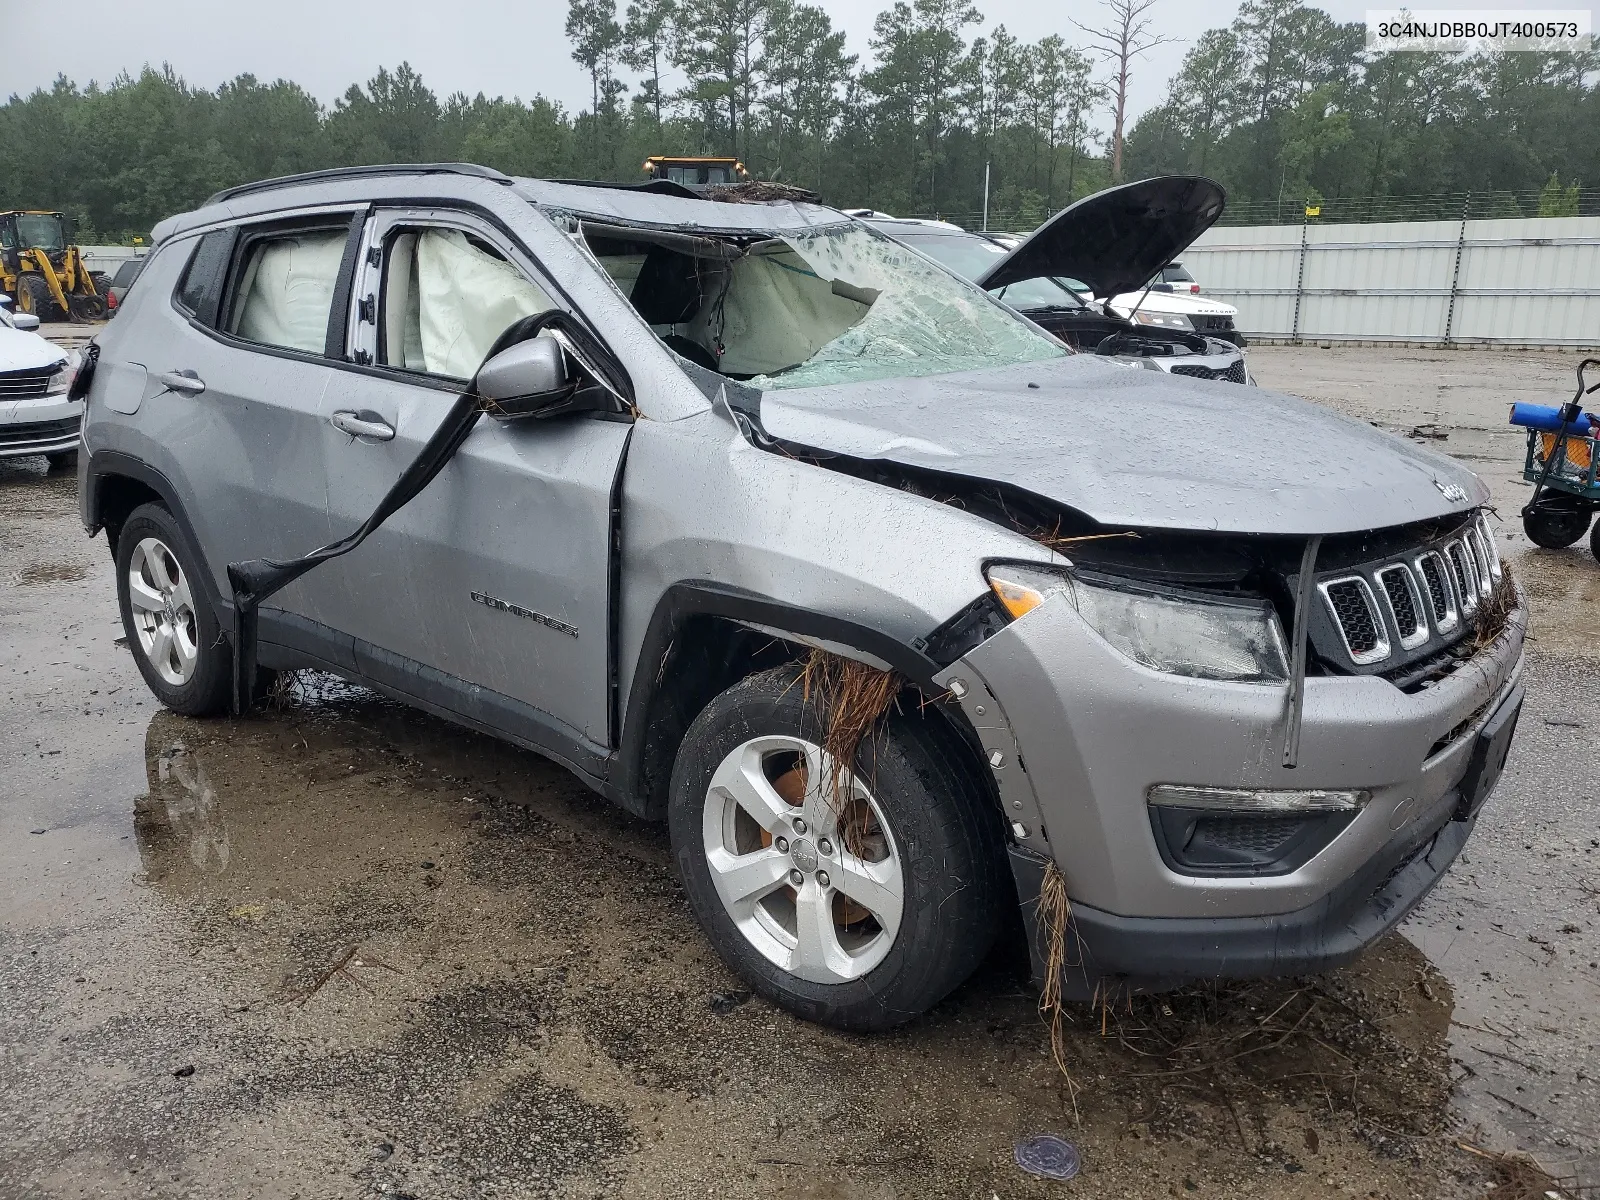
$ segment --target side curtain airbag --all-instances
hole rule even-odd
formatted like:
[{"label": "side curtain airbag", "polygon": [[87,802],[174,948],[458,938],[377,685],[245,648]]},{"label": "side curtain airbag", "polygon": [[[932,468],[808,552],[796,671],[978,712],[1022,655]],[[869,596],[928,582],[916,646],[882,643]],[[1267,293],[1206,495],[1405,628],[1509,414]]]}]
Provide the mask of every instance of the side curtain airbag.
[{"label": "side curtain airbag", "polygon": [[419,318],[422,369],[432,374],[462,379],[471,378],[497,337],[520,319],[555,307],[544,291],[527,279],[511,264],[474,246],[463,232],[430,228],[419,235],[416,244],[416,293]]},{"label": "side curtain airbag", "polygon": [[259,343],[317,353],[324,352],[333,295],[348,235],[344,230],[283,238],[261,245],[251,259],[247,284],[234,332],[245,339]]}]

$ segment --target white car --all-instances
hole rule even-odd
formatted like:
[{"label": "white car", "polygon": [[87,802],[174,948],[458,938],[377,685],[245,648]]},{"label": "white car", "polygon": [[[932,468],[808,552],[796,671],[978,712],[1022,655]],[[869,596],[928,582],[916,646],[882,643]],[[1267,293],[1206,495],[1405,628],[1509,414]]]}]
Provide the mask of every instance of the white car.
[{"label": "white car", "polygon": [[52,469],[64,469],[75,464],[84,404],[68,397],[75,359],[35,332],[40,321],[30,314],[13,314],[10,297],[0,297],[0,458],[44,454]]},{"label": "white car", "polygon": [[1246,343],[1236,327],[1237,308],[1229,304],[1206,296],[1174,289],[1185,285],[1157,282],[1147,293],[1140,291],[1119,294],[1111,298],[1107,306],[1119,315],[1144,325],[1192,332],[1233,342],[1242,348]]}]

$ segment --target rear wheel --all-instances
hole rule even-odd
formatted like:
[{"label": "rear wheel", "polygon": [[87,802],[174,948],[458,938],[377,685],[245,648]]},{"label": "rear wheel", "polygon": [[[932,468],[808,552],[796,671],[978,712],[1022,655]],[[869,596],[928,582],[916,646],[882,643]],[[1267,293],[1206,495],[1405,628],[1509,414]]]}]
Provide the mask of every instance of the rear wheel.
[{"label": "rear wheel", "polygon": [[669,815],[674,855],[696,916],[723,960],[759,993],[806,1019],[854,1030],[886,1029],[926,1011],[967,978],[991,947],[999,922],[1004,856],[998,822],[966,758],[935,720],[892,713],[841,777],[837,800],[823,781],[833,777],[832,761],[821,748],[816,712],[807,708],[793,667],[751,676],[715,698],[689,727],[673,771]]},{"label": "rear wheel", "polygon": [[1591,552],[1597,560],[1600,560],[1600,522],[1596,522],[1592,530],[1590,542]]},{"label": "rear wheel", "polygon": [[1589,529],[1591,513],[1587,507],[1562,503],[1553,505],[1543,500],[1539,508],[1524,514],[1523,521],[1525,533],[1538,546],[1553,549],[1565,548],[1577,542]]},{"label": "rear wheel", "polygon": [[135,508],[118,535],[116,564],[119,602],[128,645],[149,688],[165,706],[188,716],[215,715],[228,709],[232,677],[232,657],[198,575],[201,565],[193,559],[177,522],[167,510],[155,503]]}]

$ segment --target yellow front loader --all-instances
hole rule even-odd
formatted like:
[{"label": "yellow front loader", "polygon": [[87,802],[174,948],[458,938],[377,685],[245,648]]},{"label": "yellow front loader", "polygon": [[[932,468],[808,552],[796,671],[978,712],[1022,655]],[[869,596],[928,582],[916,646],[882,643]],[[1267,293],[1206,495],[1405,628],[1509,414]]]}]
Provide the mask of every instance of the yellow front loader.
[{"label": "yellow front loader", "polygon": [[78,247],[68,243],[66,222],[63,213],[38,210],[13,210],[0,213],[0,289],[12,295],[18,311],[35,314],[42,320],[100,321],[107,316],[108,303],[104,292],[85,265]]}]

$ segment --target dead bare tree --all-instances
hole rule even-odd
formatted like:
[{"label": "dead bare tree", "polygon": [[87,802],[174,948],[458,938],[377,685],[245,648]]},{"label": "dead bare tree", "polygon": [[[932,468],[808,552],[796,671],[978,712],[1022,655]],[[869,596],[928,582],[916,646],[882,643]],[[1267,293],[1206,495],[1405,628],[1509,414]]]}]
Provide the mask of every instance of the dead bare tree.
[{"label": "dead bare tree", "polygon": [[1127,92],[1131,59],[1159,45],[1165,44],[1177,39],[1156,34],[1151,29],[1152,19],[1148,14],[1159,0],[1102,0],[1109,18],[1104,28],[1091,28],[1074,20],[1073,24],[1089,36],[1091,45],[1114,69],[1112,91],[1114,102],[1114,123],[1112,149],[1112,180],[1121,183]]}]

